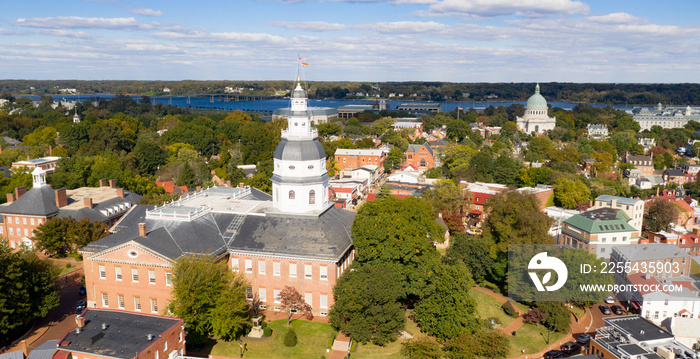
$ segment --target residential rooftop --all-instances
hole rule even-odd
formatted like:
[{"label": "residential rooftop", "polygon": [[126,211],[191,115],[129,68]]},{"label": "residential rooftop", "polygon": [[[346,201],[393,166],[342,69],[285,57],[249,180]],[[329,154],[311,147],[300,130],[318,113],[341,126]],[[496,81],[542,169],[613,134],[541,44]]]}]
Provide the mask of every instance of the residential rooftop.
[{"label": "residential rooftop", "polygon": [[682,249],[675,245],[663,243],[648,243],[646,244],[634,244],[614,247],[614,251],[624,259],[631,261],[643,261],[685,257],[689,259],[690,255]]},{"label": "residential rooftop", "polygon": [[600,195],[594,200],[597,201],[606,202],[610,202],[613,200],[620,204],[631,205],[635,205],[639,203],[640,202],[644,202],[641,200],[632,198],[616,196],[608,195]]}]

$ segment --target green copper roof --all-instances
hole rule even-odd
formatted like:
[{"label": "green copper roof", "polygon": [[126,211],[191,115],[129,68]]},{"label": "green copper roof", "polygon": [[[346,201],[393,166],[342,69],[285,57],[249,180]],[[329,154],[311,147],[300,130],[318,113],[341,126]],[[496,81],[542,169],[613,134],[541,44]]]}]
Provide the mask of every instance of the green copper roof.
[{"label": "green copper roof", "polygon": [[627,222],[630,218],[621,210],[606,208],[601,208],[573,216],[564,221],[565,224],[577,228],[590,234],[624,232],[637,231]]},{"label": "green copper roof", "polygon": [[526,108],[531,109],[546,109],[547,107],[547,103],[545,99],[541,94],[540,96],[540,88],[538,83],[535,89],[535,94],[530,97],[527,102],[526,107]]}]

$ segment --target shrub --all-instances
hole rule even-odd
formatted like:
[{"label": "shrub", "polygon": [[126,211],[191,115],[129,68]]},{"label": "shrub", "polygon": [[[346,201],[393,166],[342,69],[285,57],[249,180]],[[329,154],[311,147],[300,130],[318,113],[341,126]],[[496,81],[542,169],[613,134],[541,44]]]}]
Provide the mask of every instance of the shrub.
[{"label": "shrub", "polygon": [[502,309],[503,309],[505,313],[512,317],[517,317],[517,313],[518,314],[510,301],[508,301],[502,305]]},{"label": "shrub", "polygon": [[356,350],[357,344],[358,343],[354,340],[351,341],[351,346],[350,350],[351,352],[355,352]]},{"label": "shrub", "polygon": [[65,266],[65,268],[71,268],[71,264],[69,263],[68,262]]},{"label": "shrub", "polygon": [[327,345],[327,349],[331,349],[334,341],[334,338],[332,337],[330,338],[329,339]]},{"label": "shrub", "polygon": [[293,347],[297,345],[297,336],[293,328],[290,328],[286,333],[283,340],[284,345],[288,347]]},{"label": "shrub", "polygon": [[494,284],[487,282],[484,285],[486,288],[491,290],[496,293],[500,293],[500,289]]},{"label": "shrub", "polygon": [[272,329],[270,327],[266,326],[263,329],[263,335],[267,337],[271,336],[272,334]]}]

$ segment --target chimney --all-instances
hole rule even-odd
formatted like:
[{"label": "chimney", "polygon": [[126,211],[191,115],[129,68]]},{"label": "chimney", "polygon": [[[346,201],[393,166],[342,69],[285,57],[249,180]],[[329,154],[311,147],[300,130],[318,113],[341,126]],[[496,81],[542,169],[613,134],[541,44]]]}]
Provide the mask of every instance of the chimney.
[{"label": "chimney", "polygon": [[146,231],[146,223],[140,223],[138,224],[139,232],[139,236],[142,237],[146,237],[147,232]]},{"label": "chimney", "polygon": [[83,199],[83,201],[85,206],[91,209],[93,208],[93,205],[92,198],[87,197]]},{"label": "chimney", "polygon": [[19,346],[21,349],[23,353],[25,358],[28,356],[28,349],[26,344],[26,340],[21,340]]},{"label": "chimney", "polygon": [[15,199],[16,199],[14,194],[12,193],[7,193],[6,195],[7,199],[7,203],[11,203],[15,201]]},{"label": "chimney", "polygon": [[119,197],[124,198],[125,198],[125,193],[123,188],[117,188],[116,191],[116,193]]},{"label": "chimney", "polygon": [[82,316],[76,316],[76,323],[78,328],[83,328],[85,325],[85,318]]},{"label": "chimney", "polygon": [[246,185],[242,182],[239,182],[239,183],[238,187],[240,188],[244,188],[245,186]]},{"label": "chimney", "polygon": [[109,182],[109,186],[112,188],[116,188],[116,180],[114,179],[110,179]]},{"label": "chimney", "polygon": [[200,186],[196,186],[196,192],[200,192],[202,189],[202,187]]},{"label": "chimney", "polygon": [[59,209],[67,205],[67,201],[66,188],[61,188],[56,190],[55,191],[55,197],[56,205]]},{"label": "chimney", "polygon": [[15,188],[15,200],[19,199],[21,196],[27,192],[27,187],[25,186],[21,186],[23,187],[19,187]]},{"label": "chimney", "polygon": [[99,182],[99,187],[106,187],[107,185],[107,180],[105,179],[100,179]]}]

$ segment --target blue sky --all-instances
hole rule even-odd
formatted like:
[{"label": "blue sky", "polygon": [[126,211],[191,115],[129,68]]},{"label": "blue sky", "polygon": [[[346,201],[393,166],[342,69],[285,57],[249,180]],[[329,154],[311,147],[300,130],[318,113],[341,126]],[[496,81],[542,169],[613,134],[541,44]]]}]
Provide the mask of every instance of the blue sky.
[{"label": "blue sky", "polygon": [[700,1],[596,0],[279,0],[132,1],[123,0],[7,1],[0,16],[0,79],[233,80],[286,80],[295,78],[298,54],[306,59],[305,78],[312,81],[344,81],[563,82],[700,82]]}]

